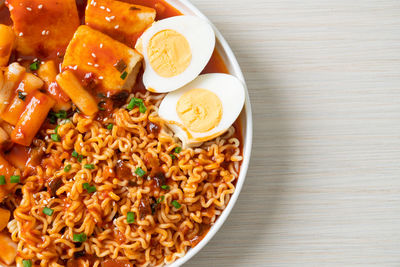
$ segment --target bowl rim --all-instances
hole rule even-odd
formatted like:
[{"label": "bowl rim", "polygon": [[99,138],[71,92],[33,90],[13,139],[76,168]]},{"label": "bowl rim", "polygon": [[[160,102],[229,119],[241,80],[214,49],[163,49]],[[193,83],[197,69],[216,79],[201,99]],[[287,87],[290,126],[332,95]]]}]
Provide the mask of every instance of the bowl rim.
[{"label": "bowl rim", "polygon": [[182,265],[188,261],[202,249],[212,239],[222,226],[228,217],[236,202],[242,189],[247,173],[251,156],[253,129],[252,112],[248,89],[242,72],[238,62],[231,48],[221,33],[209,19],[196,7],[188,0],[166,0],[166,2],[184,14],[187,15],[182,9],[177,6],[177,3],[182,4],[184,7],[195,15],[206,20],[214,29],[216,37],[216,48],[218,43],[220,47],[219,52],[224,52],[226,56],[225,64],[229,63],[230,67],[230,74],[234,75],[243,82],[245,89],[245,93],[246,97],[244,107],[241,113],[243,144],[243,160],[241,164],[239,176],[236,185],[235,190],[230,199],[228,204],[204,238],[194,247],[189,249],[184,256],[180,258],[165,267],[177,267]]}]

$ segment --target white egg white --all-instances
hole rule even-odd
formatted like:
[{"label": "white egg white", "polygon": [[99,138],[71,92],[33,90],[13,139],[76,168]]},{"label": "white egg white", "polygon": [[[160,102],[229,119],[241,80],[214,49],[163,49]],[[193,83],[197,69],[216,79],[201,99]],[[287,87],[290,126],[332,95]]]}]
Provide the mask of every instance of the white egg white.
[{"label": "white egg white", "polygon": [[[143,76],[143,82],[146,88],[157,93],[163,93],[173,91],[185,85],[197,77],[204,68],[210,59],[214,50],[215,44],[215,34],[210,24],[206,21],[197,17],[182,15],[161,20],[154,23],[151,27],[147,29],[139,39],[138,44],[140,43],[141,48],[144,59],[144,64],[145,70]],[[184,72],[173,77],[163,77],[157,74],[151,66],[147,53],[148,44],[154,35],[163,30],[173,30],[184,36],[190,45],[192,56],[191,62]]]},{"label": "white egg white", "polygon": [[[216,73],[199,75],[197,78],[185,86],[173,92],[168,93],[161,103],[158,112],[160,117],[166,122],[169,127],[182,142],[184,147],[194,147],[199,145],[206,141],[213,139],[222,134],[232,125],[239,115],[243,107],[245,99],[245,89],[243,83],[234,76],[226,74]],[[200,133],[191,131],[185,127],[182,121],[179,117],[176,109],[177,103],[183,94],[192,89],[206,89],[216,94],[222,103],[223,110],[221,119],[218,125],[209,131]]]}]

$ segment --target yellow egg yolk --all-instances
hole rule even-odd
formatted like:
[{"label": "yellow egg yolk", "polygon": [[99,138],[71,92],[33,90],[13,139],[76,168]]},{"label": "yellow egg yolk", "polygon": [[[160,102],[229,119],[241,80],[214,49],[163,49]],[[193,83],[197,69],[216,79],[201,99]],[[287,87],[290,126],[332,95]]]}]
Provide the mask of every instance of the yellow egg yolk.
[{"label": "yellow egg yolk", "polygon": [[186,39],[183,35],[173,30],[163,30],[154,35],[150,40],[148,44],[147,51],[149,62],[151,66],[157,74],[163,77],[168,78],[176,76],[184,72],[189,65],[192,57],[190,45]]},{"label": "yellow egg yolk", "polygon": [[178,115],[182,122],[185,127],[194,132],[206,132],[216,127],[219,123],[222,117],[223,109],[221,101],[218,96],[214,93],[208,90],[202,89],[192,89],[181,96],[177,103],[176,110]]}]

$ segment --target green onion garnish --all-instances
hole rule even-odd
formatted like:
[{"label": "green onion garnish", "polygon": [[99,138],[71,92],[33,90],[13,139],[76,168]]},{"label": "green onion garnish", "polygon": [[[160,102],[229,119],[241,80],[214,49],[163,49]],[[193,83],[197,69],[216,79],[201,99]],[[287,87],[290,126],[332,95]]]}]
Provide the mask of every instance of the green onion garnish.
[{"label": "green onion garnish", "polygon": [[57,134],[51,134],[51,139],[56,142],[59,142],[61,139],[59,135]]},{"label": "green onion garnish", "polygon": [[85,164],[84,167],[86,169],[91,169],[91,170],[95,169],[95,165],[93,164]]},{"label": "green onion garnish", "polygon": [[58,134],[58,129],[60,125],[57,125],[54,130],[55,134]]},{"label": "green onion garnish", "polygon": [[22,100],[23,101],[25,101],[27,93],[20,91],[18,91],[18,98]]},{"label": "green onion garnish", "polygon": [[139,112],[141,113],[145,113],[147,110],[146,106],[142,103],[139,105]]},{"label": "green onion garnish", "polygon": [[31,64],[30,65],[30,70],[35,71],[33,70],[38,70],[39,68],[39,61],[36,61]]},{"label": "green onion garnish", "polygon": [[63,119],[67,118],[67,112],[64,110],[60,110],[59,112],[55,113],[55,115],[57,118],[61,118]]},{"label": "green onion garnish", "polygon": [[73,237],[73,241],[76,242],[85,242],[87,238],[87,235],[84,233],[80,233],[82,234],[74,234]]},{"label": "green onion garnish", "polygon": [[181,205],[178,201],[174,200],[170,203],[177,209],[181,208]]},{"label": "green onion garnish", "polygon": [[102,111],[107,110],[102,106],[105,106],[103,105],[107,103],[104,101],[100,101],[98,104],[99,111],[100,110]]},{"label": "green onion garnish", "polygon": [[78,154],[75,150],[74,150],[71,155],[73,155],[71,156],[77,158],[78,163],[79,162],[82,162],[83,158],[83,155]]},{"label": "green onion garnish", "polygon": [[166,185],[162,185],[161,188],[165,190],[170,190],[170,186]]},{"label": "green onion garnish", "polygon": [[128,74],[125,70],[120,77],[121,79],[125,80]]},{"label": "green onion garnish", "polygon": [[110,130],[114,129],[113,128],[113,124],[111,123],[107,125],[107,129]]},{"label": "green onion garnish", "polygon": [[164,201],[165,197],[166,196],[162,196],[158,199],[157,199],[156,203],[158,204]]},{"label": "green onion garnish", "polygon": [[95,186],[91,186],[89,183],[85,183],[82,185],[84,189],[86,189],[88,193],[93,193],[97,191],[95,190],[97,190]]},{"label": "green onion garnish", "polygon": [[20,181],[20,176],[18,175],[14,175],[10,177],[10,182],[13,183],[19,183]]},{"label": "green onion garnish", "polygon": [[180,147],[176,147],[174,150],[175,153],[179,154],[182,150],[182,148]]},{"label": "green onion garnish", "polygon": [[0,185],[5,185],[6,183],[5,176],[4,175],[0,175]]},{"label": "green onion garnish", "polygon": [[64,167],[64,172],[69,172],[70,171],[72,167],[71,164],[69,164]]},{"label": "green onion garnish", "polygon": [[174,159],[177,157],[173,154],[170,154],[170,156],[173,160]]},{"label": "green onion garnish", "polygon": [[44,207],[42,212],[46,215],[51,216],[53,214],[54,210],[47,207]]},{"label": "green onion garnish", "polygon": [[137,169],[135,171],[136,174],[141,177],[145,175],[146,173],[144,170],[139,167],[137,167]]},{"label": "green onion garnish", "polygon": [[93,193],[97,191],[97,190],[95,186],[91,186],[87,189],[88,193]]},{"label": "green onion garnish", "polygon": [[23,263],[23,267],[32,267],[32,263],[31,260],[23,260],[22,263]]},{"label": "green onion garnish", "polygon": [[145,113],[147,109],[145,105],[144,104],[142,99],[133,97],[130,101],[128,105],[127,104],[127,109],[130,110],[137,106],[139,107],[139,112],[141,113]]},{"label": "green onion garnish", "polygon": [[127,215],[127,223],[130,224],[134,223],[135,221],[135,213],[133,212],[128,212]]}]

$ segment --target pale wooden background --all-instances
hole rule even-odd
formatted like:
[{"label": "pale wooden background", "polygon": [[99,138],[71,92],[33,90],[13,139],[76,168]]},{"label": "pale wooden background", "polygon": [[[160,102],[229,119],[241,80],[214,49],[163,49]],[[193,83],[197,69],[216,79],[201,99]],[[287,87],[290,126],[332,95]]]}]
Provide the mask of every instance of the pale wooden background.
[{"label": "pale wooden background", "polygon": [[246,77],[253,105],[255,128],[253,152],[250,169],[241,195],[232,213],[221,230],[209,244],[185,266],[396,266],[400,266],[400,0],[388,0],[234,0],[228,1],[206,0],[193,0],[194,4],[212,20],[227,39],[237,56]]}]

